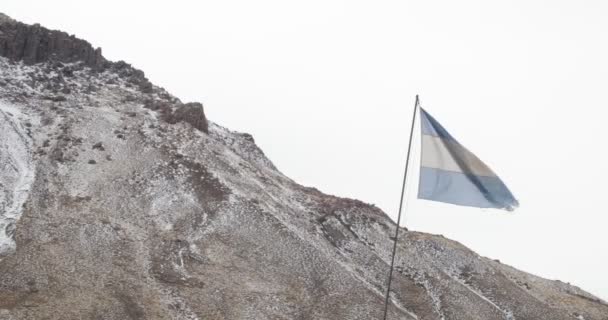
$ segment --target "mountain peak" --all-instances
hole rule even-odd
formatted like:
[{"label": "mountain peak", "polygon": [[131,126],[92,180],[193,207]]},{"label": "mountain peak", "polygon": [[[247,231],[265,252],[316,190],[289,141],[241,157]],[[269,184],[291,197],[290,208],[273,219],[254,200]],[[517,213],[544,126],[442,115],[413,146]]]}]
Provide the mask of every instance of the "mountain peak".
[{"label": "mountain peak", "polygon": [[[147,80],[142,72],[121,61],[109,62],[86,41],[36,25],[3,22],[0,27],[0,319],[226,319],[331,319],[368,320],[381,318],[396,225],[380,209],[364,202],[337,197],[300,185],[281,173],[247,134],[235,132],[207,121],[201,103],[185,103]],[[435,235],[404,230],[398,241],[389,318],[413,320],[502,320],[506,319],[605,320],[608,310],[605,302],[569,284],[543,279],[481,256],[454,241]]]},{"label": "mountain peak", "polygon": [[106,60],[102,55],[100,48],[94,48],[91,44],[86,41],[61,31],[51,30],[43,27],[38,24],[30,25],[15,21],[4,14],[0,14],[0,55],[8,58],[14,60],[22,61],[26,64],[32,64],[49,61],[54,61],[66,63],[81,62],[92,68],[99,69],[106,67]]},{"label": "mountain peak", "polygon": [[[43,99],[56,100],[66,99],[66,95],[74,91],[88,92],[93,88],[91,83],[81,86],[71,85],[65,80],[78,74],[90,78],[91,74],[79,72],[87,68],[99,79],[105,71],[113,76],[107,80],[114,83],[115,76],[137,89],[144,94],[143,103],[145,107],[159,112],[160,118],[169,123],[185,122],[191,124],[199,130],[206,131],[208,127],[202,104],[194,102],[184,104],[161,88],[153,85],[146,77],[144,72],[123,61],[112,62],[104,58],[100,48],[95,48],[88,42],[73,35],[60,31],[48,29],[37,24],[29,25],[14,20],[4,14],[0,14],[0,56],[5,57],[14,62],[21,62],[27,65],[45,64],[43,71],[36,75],[29,74],[30,80],[36,83],[47,82],[42,90],[34,90],[34,93],[39,93]],[[52,79],[48,76],[53,72],[60,74]]]}]

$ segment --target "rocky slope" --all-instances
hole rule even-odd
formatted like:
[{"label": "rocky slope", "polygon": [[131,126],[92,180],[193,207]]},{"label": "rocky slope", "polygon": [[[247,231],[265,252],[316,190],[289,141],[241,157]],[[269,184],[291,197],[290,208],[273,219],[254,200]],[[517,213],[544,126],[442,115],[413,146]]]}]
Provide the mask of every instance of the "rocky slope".
[{"label": "rocky slope", "polygon": [[[394,224],[377,208],[355,200],[334,197],[300,185],[281,174],[247,134],[234,132],[207,121],[201,104],[185,104],[148,81],[142,72],[123,62],[109,62],[86,42],[58,31],[22,24],[0,14],[0,319],[380,319]],[[399,242],[390,319],[569,319],[608,320],[608,304],[580,289],[561,282],[542,279],[478,255],[458,243],[439,236],[405,231]]]}]

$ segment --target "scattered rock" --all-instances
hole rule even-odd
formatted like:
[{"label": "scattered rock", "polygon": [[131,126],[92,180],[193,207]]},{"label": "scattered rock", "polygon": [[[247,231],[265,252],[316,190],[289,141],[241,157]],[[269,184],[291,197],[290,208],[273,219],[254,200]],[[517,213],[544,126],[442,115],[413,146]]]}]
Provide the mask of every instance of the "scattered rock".
[{"label": "scattered rock", "polygon": [[84,92],[87,94],[89,94],[97,91],[98,89],[94,85],[90,84],[87,84],[89,85],[85,88]]},{"label": "scattered rock", "polygon": [[59,149],[61,148],[57,148],[53,150],[50,155],[50,159],[57,162],[62,163],[68,160],[65,156],[63,150]]},{"label": "scattered rock", "polygon": [[57,96],[43,96],[43,99],[48,100],[55,102],[62,102],[67,100],[68,99],[64,96],[59,95]]},{"label": "scattered rock", "polygon": [[62,72],[64,76],[71,77],[74,75],[74,70],[72,68],[68,67],[67,67],[63,69]]},{"label": "scattered rock", "polygon": [[96,150],[105,151],[105,147],[104,149],[102,142],[99,142],[95,144],[92,147],[92,149]]}]

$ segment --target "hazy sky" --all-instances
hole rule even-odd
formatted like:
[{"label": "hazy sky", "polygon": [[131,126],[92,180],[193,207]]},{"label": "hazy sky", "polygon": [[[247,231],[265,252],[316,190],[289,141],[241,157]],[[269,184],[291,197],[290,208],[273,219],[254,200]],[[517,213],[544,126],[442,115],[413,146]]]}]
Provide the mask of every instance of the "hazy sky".
[{"label": "hazy sky", "polygon": [[[423,107],[438,119],[455,137],[494,169],[518,198],[522,207],[513,213],[454,206],[409,197],[405,225],[411,229],[443,235],[463,243],[479,253],[540,276],[570,282],[608,300],[608,212],[606,208],[608,172],[606,120],[608,115],[608,2],[580,0],[452,1],[263,0],[185,1],[51,1],[3,0],[0,10],[18,20],[67,31],[101,46],[107,59],[124,60],[144,70],[151,80],[186,101],[203,101],[209,119],[234,130],[252,133],[263,150],[285,174],[304,184],[335,195],[357,198],[379,206],[395,218],[415,93],[420,93]],[[409,186],[416,187],[416,169]],[[416,167],[419,153],[415,149],[413,162]]]}]

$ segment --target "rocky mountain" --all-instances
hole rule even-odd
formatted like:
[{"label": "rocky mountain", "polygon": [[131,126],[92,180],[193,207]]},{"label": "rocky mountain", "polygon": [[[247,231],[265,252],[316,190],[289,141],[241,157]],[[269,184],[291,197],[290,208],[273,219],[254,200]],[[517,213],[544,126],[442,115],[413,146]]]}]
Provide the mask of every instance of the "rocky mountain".
[{"label": "rocky mountain", "polygon": [[[144,73],[123,62],[111,62],[84,40],[36,25],[27,25],[0,15],[0,319],[362,319],[381,319],[395,224],[380,209],[359,201],[331,196],[300,185],[283,175],[256,145],[251,135],[231,131],[207,120],[201,103],[185,103],[146,80]],[[570,284],[540,278],[478,255],[456,242],[440,236],[404,230],[399,240],[389,319],[489,319],[608,320],[608,304]]]}]

